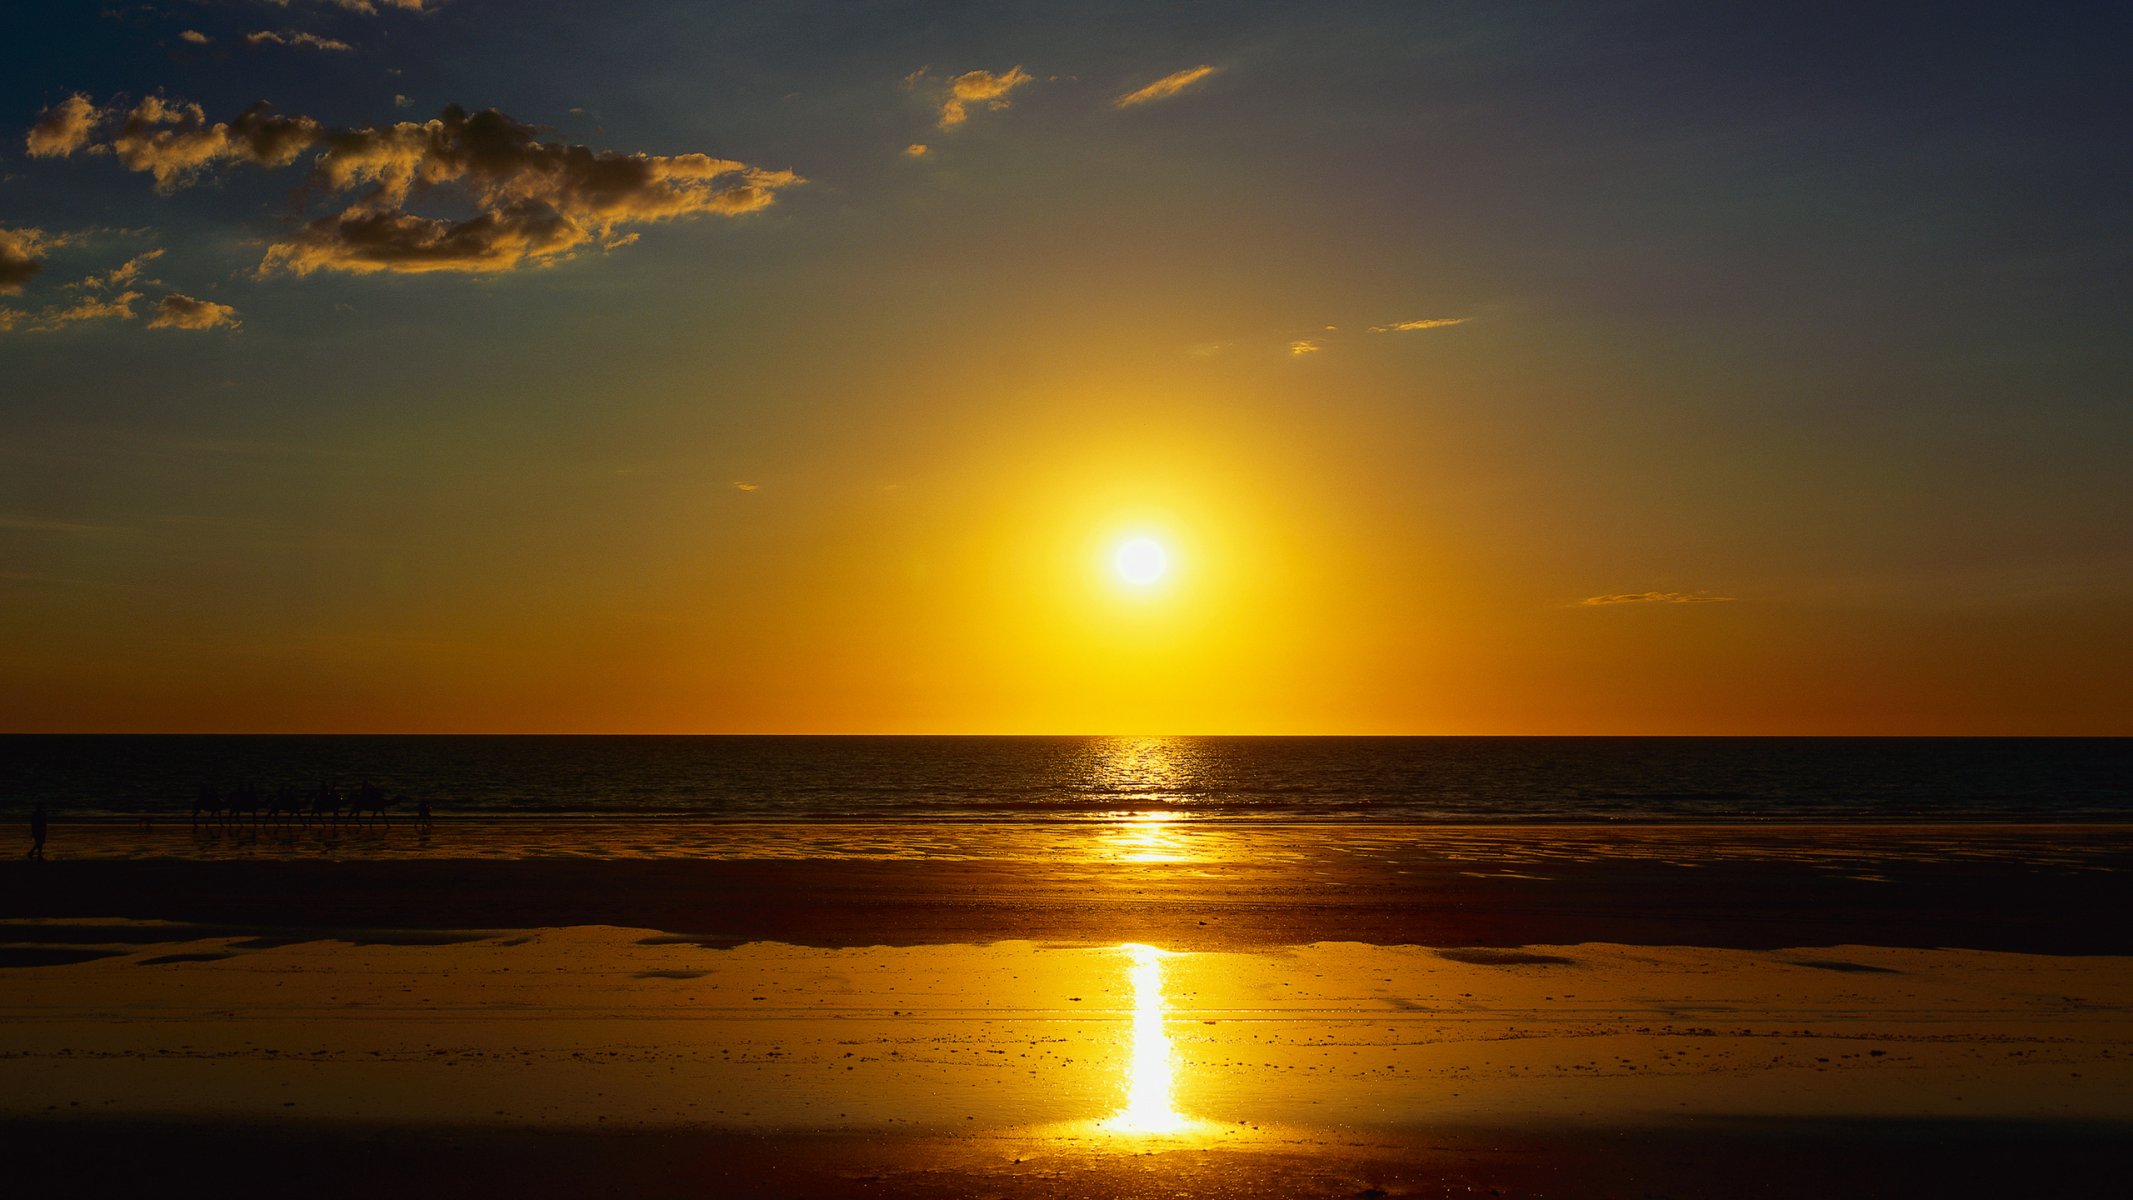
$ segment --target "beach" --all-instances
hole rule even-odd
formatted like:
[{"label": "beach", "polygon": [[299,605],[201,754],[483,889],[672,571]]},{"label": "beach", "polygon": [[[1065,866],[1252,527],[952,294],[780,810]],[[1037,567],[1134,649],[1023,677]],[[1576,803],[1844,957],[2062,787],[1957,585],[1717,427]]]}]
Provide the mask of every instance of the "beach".
[{"label": "beach", "polygon": [[7,1135],[14,1156],[51,1180],[123,1182],[165,1148],[233,1146],[216,1169],[242,1189],[292,1174],[327,1195],[392,1178],[457,1193],[863,1195],[1642,1195],[1865,1195],[1928,1185],[1936,1194],[1998,1194],[2042,1183],[2100,1183],[2133,1119],[2133,831],[2109,826],[1374,828],[1296,824],[1195,830],[1149,819],[1086,831],[988,826],[679,828],[487,825],[350,829],[334,852],[105,824],[58,827],[55,861],[0,868]]}]

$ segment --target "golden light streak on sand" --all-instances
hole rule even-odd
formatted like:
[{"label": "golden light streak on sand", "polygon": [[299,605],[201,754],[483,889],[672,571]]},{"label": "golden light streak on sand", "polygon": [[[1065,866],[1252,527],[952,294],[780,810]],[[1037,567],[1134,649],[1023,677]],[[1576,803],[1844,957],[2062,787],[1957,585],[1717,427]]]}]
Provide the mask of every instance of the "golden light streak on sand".
[{"label": "golden light streak on sand", "polygon": [[1129,956],[1134,1007],[1127,1075],[1127,1098],[1124,1107],[1102,1125],[1108,1131],[1135,1134],[1166,1134],[1185,1131],[1191,1124],[1173,1105],[1174,1069],[1173,1049],[1166,1030],[1162,966],[1163,952],[1148,945],[1128,944],[1120,948]]}]

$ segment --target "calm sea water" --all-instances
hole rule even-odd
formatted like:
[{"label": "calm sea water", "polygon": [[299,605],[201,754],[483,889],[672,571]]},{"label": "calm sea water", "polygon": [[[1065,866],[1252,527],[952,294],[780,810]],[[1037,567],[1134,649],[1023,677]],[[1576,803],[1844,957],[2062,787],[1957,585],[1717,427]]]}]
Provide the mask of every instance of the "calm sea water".
[{"label": "calm sea water", "polygon": [[1408,822],[1727,821],[2133,821],[2133,739],[761,737],[727,736],[70,736],[0,735],[0,805],[19,809],[41,799],[62,819],[186,811],[200,785],[376,785],[459,816],[648,817],[765,821],[1071,820],[1154,810],[1205,818]]}]

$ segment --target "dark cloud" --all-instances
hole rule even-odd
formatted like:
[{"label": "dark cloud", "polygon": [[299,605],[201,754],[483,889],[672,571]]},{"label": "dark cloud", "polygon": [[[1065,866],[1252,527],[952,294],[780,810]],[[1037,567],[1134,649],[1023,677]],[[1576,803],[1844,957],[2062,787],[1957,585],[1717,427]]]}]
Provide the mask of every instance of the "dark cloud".
[{"label": "dark cloud", "polygon": [[281,32],[262,30],[245,35],[244,41],[250,45],[276,45],[294,48],[339,52],[348,52],[354,49],[353,45],[340,40],[300,31]]},{"label": "dark cloud", "polygon": [[[107,144],[126,168],[152,175],[164,192],[180,188],[211,167],[237,162],[283,167],[315,149],[314,178],[327,194],[358,193],[340,212],[311,222],[293,237],[269,246],[259,272],[491,272],[550,262],[589,244],[624,245],[630,226],[704,214],[737,215],[769,206],[779,189],[802,182],[798,175],[696,153],[667,156],[615,152],[541,139],[536,128],[492,109],[472,114],[453,106],[428,122],[338,130],[258,104],[228,123],[210,123],[197,105],[150,96],[119,117],[113,108],[91,125],[116,125]],[[472,206],[473,215],[447,218],[409,211],[414,198]]]},{"label": "dark cloud", "polygon": [[60,242],[40,229],[0,227],[0,295],[19,295],[25,284],[40,272],[45,251]]},{"label": "dark cloud", "polygon": [[257,104],[228,123],[209,123],[200,106],[150,95],[122,114],[115,106],[98,115],[93,126],[110,129],[110,141],[89,148],[108,147],[128,169],[153,175],[160,191],[173,191],[188,184],[201,172],[227,161],[249,162],[266,167],[286,166],[317,142],[325,129],[309,117],[279,115],[265,104]]}]

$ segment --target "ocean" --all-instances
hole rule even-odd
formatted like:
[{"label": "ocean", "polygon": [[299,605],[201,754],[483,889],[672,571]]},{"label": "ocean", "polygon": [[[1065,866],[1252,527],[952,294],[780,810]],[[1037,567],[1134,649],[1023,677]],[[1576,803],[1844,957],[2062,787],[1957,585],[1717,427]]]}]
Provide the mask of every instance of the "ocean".
[{"label": "ocean", "polygon": [[2133,739],[1764,738],[576,736],[270,736],[0,735],[0,807],[22,810],[41,800],[63,821],[186,815],[199,788],[291,784],[307,795],[323,783],[346,789],[366,783],[452,818],[914,823],[1089,820],[1156,811],[1177,819],[1467,824],[1610,822],[2112,822],[2133,819]]}]

